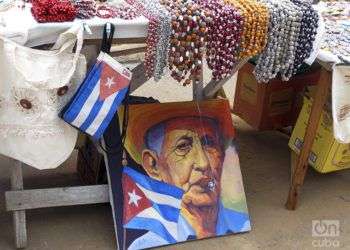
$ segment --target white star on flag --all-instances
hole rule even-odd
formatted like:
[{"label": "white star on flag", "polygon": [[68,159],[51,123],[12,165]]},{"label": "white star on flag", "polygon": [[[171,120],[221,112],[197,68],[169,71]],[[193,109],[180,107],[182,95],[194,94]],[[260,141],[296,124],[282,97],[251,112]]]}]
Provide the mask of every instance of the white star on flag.
[{"label": "white star on flag", "polygon": [[108,77],[107,79],[107,83],[106,81],[105,86],[108,86],[106,87],[111,88],[111,86],[115,84],[114,79],[114,77]]},{"label": "white star on flag", "polygon": [[138,202],[141,198],[142,200],[142,197],[138,196],[135,191],[134,189],[131,194],[129,191],[128,193],[129,197],[129,201],[128,204],[131,204],[132,203],[138,207]]}]

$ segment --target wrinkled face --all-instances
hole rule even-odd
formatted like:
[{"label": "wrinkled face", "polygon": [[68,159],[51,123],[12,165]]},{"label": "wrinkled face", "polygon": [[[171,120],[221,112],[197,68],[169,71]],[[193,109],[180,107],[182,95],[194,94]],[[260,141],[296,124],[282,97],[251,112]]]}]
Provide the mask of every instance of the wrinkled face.
[{"label": "wrinkled face", "polygon": [[187,204],[191,204],[195,206],[211,206],[216,204],[218,200],[220,192],[220,182],[222,170],[223,159],[224,157],[219,132],[216,125],[212,119],[187,118],[170,120],[166,123],[161,151],[158,155],[156,166],[159,171],[159,175],[163,181],[181,188],[185,191],[183,202]]}]

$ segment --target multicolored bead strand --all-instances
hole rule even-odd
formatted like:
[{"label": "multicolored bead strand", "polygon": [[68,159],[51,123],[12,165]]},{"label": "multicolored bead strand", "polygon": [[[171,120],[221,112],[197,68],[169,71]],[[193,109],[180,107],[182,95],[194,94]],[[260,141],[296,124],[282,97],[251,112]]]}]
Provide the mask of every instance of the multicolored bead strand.
[{"label": "multicolored bead strand", "polygon": [[208,29],[207,24],[212,21],[210,14],[203,10],[198,5],[191,1],[181,0],[161,0],[161,3],[164,4],[172,15],[172,32],[170,42],[169,63],[169,67],[171,71],[171,76],[176,80],[184,85],[195,84],[200,81],[202,75],[203,55],[204,57],[207,35]]},{"label": "multicolored bead strand", "polygon": [[75,3],[74,1],[77,12],[77,13],[76,17],[80,19],[89,19],[95,16],[96,16],[96,4],[95,0],[76,0]]},{"label": "multicolored bead strand", "polygon": [[293,74],[294,70],[294,62],[296,55],[296,51],[298,43],[298,39],[301,27],[303,13],[300,7],[288,0],[281,0],[281,2],[284,6],[288,13],[288,20],[286,30],[288,30],[287,37],[286,35],[284,43],[285,45],[283,51],[284,59],[282,63],[281,72],[280,70],[281,76],[283,81],[288,81]]},{"label": "multicolored bead strand", "polygon": [[212,71],[213,80],[218,81],[231,75],[235,64],[238,59],[239,48],[243,25],[243,20],[240,14],[233,6],[226,4],[221,0],[198,0],[195,2],[212,14],[212,22],[208,23],[208,33],[206,54],[206,58],[208,66]]},{"label": "multicolored bead strand", "polygon": [[254,0],[225,0],[226,3],[230,4],[239,10],[243,18],[244,23],[243,27],[243,31],[241,39],[239,59],[248,58],[256,55],[262,51],[266,45],[267,39],[268,24],[269,16],[267,7],[263,4],[259,3]]},{"label": "multicolored bead strand", "polygon": [[160,24],[159,18],[158,16],[153,14],[149,9],[147,9],[143,2],[138,0],[126,0],[126,2],[133,6],[135,9],[149,20],[148,29],[148,34],[146,40],[147,48],[145,54],[145,62],[144,60],[146,77],[149,78],[153,77],[155,68],[156,48],[158,40],[158,28]]},{"label": "multicolored bead strand", "polygon": [[260,0],[268,7],[270,15],[269,24],[268,35],[268,39],[267,44],[263,52],[259,55],[256,66],[254,70],[254,74],[256,78],[259,82],[267,82],[271,79],[276,77],[281,67],[281,51],[286,23],[285,12],[284,8],[278,1],[268,0]]},{"label": "multicolored bead strand", "polygon": [[295,75],[297,71],[304,61],[305,59],[309,57],[313,48],[313,44],[317,33],[319,17],[317,11],[313,8],[312,4],[305,1],[296,0],[292,0],[292,2],[300,7],[303,13],[303,15],[301,23],[301,27],[296,51],[296,55],[294,63],[294,68],[292,74]]}]

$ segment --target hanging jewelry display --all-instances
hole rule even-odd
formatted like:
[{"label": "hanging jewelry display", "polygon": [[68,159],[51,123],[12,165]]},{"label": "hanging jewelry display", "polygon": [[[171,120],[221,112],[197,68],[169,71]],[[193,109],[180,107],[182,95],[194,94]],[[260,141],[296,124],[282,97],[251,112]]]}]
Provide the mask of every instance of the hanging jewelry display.
[{"label": "hanging jewelry display", "polygon": [[69,1],[44,0],[36,0],[32,1],[32,6],[31,11],[35,19],[39,22],[61,22],[72,21],[75,19],[76,15],[76,9],[73,4]]},{"label": "hanging jewelry display", "polygon": [[104,4],[100,4],[97,8],[96,15],[101,18],[107,19],[110,18],[117,18],[127,20],[131,20],[141,15],[137,13],[135,9],[129,6],[125,6],[123,5],[117,6],[107,3],[102,3]]},{"label": "hanging jewelry display", "polygon": [[267,40],[267,36],[269,16],[267,7],[265,5],[254,0],[225,0],[225,1],[238,9],[243,17],[244,23],[242,35],[241,39],[239,59],[248,58],[256,55],[261,52],[264,48],[266,44]]},{"label": "hanging jewelry display", "polygon": [[153,75],[155,66],[155,56],[157,40],[158,39],[157,34],[158,36],[157,31],[159,23],[158,17],[153,15],[144,7],[140,1],[134,0],[126,0],[126,2],[133,6],[135,9],[149,20],[148,30],[148,34],[146,39],[147,47],[145,54],[145,61],[144,61],[146,77],[150,79]]},{"label": "hanging jewelry display", "polygon": [[198,5],[191,1],[181,0],[175,0],[171,1],[165,0],[161,0],[161,3],[164,4],[172,15],[172,30],[170,42],[169,61],[169,67],[171,71],[171,76],[176,80],[184,85],[188,85],[192,83],[196,84],[200,81],[202,73],[203,55],[204,57],[208,28],[208,23],[212,22],[212,19],[209,13],[202,9]]},{"label": "hanging jewelry display", "polygon": [[96,14],[96,5],[95,0],[76,0],[75,3],[75,7],[77,11],[77,13],[76,17],[80,19],[89,19],[95,16]]},{"label": "hanging jewelry display", "polygon": [[278,1],[266,0],[262,0],[261,2],[265,3],[269,10],[270,15],[269,17],[268,36],[268,40],[266,46],[264,50],[259,56],[256,66],[254,70],[254,74],[256,78],[259,82],[267,82],[271,79],[276,77],[281,67],[281,62],[282,56],[281,50],[283,43],[284,36],[286,24],[286,12],[283,7]]},{"label": "hanging jewelry display", "polygon": [[206,58],[208,66],[212,71],[212,76],[215,81],[218,81],[231,75],[235,64],[237,62],[238,58],[240,39],[243,27],[243,20],[240,14],[233,6],[226,4],[221,0],[196,0],[195,2],[212,14],[212,22],[208,23],[208,41],[206,47]]},{"label": "hanging jewelry display", "polygon": [[313,48],[313,45],[317,32],[319,17],[317,11],[313,8],[311,3],[304,1],[296,0],[292,0],[293,3],[300,7],[303,13],[301,24],[300,32],[297,44],[296,53],[293,69],[291,73],[292,75],[296,74],[299,68],[305,60],[305,59],[309,57]]},{"label": "hanging jewelry display", "polygon": [[301,8],[288,0],[282,0],[281,2],[286,10],[288,11],[288,18],[286,30],[287,32],[285,38],[283,42],[285,46],[282,51],[283,59],[280,74],[281,72],[281,77],[283,81],[288,81],[292,75],[294,70],[294,62],[296,54],[296,51],[298,43],[298,38],[300,33],[301,23],[303,15]]},{"label": "hanging jewelry display", "polygon": [[161,77],[167,64],[168,57],[168,53],[170,41],[171,25],[171,19],[170,15],[167,11],[158,1],[136,0],[128,0],[127,2],[133,6],[145,16],[149,19],[149,23],[147,41],[147,48],[145,58],[146,76],[149,78],[153,76],[155,80],[159,80]]}]

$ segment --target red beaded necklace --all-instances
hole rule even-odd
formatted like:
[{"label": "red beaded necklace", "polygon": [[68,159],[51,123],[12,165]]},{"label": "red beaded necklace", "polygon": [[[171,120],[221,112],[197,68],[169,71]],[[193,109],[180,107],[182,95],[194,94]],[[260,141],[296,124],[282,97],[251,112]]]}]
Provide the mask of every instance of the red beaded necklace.
[{"label": "red beaded necklace", "polygon": [[75,19],[76,15],[76,9],[73,4],[69,1],[46,0],[34,0],[32,3],[32,7],[31,11],[35,19],[39,22],[61,22],[72,21]]}]

